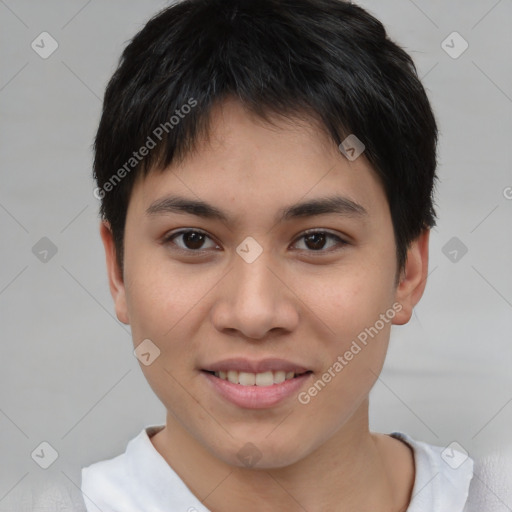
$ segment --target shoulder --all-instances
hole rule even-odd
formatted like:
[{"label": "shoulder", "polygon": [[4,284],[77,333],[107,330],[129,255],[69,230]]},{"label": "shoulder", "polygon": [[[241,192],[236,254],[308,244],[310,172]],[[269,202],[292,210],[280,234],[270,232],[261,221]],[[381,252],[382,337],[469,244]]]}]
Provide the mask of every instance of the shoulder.
[{"label": "shoulder", "polygon": [[503,445],[475,458],[475,476],[470,489],[468,510],[464,512],[492,512],[500,510],[512,510],[512,443],[503,443]]},{"label": "shoulder", "polygon": [[140,484],[138,473],[143,468],[152,464],[151,458],[152,454],[148,446],[149,441],[148,432],[150,433],[160,427],[146,427],[136,437],[129,441],[125,452],[113,458],[97,462],[82,468],[81,489],[85,502],[91,511],[99,509],[105,512],[112,510],[110,506],[115,503],[124,510],[132,510],[131,503],[136,500],[137,488]]},{"label": "shoulder", "polygon": [[426,510],[436,510],[436,512],[463,512],[468,501],[469,490],[474,476],[474,464],[473,460],[462,446],[456,443],[452,443],[445,447],[431,444],[413,439],[410,435],[400,432],[392,432],[391,436],[409,445],[413,450],[416,474],[410,504],[406,512],[422,512]]},{"label": "shoulder", "polygon": [[[126,452],[114,458],[97,462],[89,466],[82,468],[81,479],[81,489],[85,502],[88,506],[88,510],[95,510],[99,509],[106,512],[111,510],[104,501],[104,497],[108,496],[110,501],[121,504],[126,498],[126,493],[131,487]],[[96,508],[90,508],[92,503]]]},{"label": "shoulder", "polygon": [[128,458],[126,452],[113,458],[105,460],[99,461],[83,468],[82,469],[82,489],[88,488],[92,484],[96,484],[101,481],[104,485],[114,486],[126,482],[129,475],[128,466]]}]

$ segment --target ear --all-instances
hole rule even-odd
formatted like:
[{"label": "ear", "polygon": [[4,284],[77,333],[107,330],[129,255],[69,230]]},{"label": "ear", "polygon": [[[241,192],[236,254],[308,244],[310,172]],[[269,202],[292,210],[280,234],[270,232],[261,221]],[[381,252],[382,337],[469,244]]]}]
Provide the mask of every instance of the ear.
[{"label": "ear", "polygon": [[127,308],[124,282],[122,273],[117,262],[116,251],[112,232],[110,226],[107,221],[102,221],[100,225],[100,233],[103,243],[105,251],[107,271],[108,275],[110,291],[114,301],[117,319],[124,324],[129,324],[129,318]]},{"label": "ear", "polygon": [[395,301],[401,304],[402,308],[395,316],[392,323],[398,325],[405,325],[411,318],[414,306],[418,303],[424,293],[428,272],[429,241],[430,229],[425,229],[419,237],[411,243],[407,253],[407,260],[398,285],[395,292]]}]

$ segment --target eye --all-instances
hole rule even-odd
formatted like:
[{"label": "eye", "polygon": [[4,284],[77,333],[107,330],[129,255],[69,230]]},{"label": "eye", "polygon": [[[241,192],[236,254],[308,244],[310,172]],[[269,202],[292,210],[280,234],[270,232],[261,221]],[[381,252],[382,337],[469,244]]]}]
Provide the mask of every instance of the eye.
[{"label": "eye", "polygon": [[[184,251],[194,252],[198,252],[209,249],[219,247],[205,232],[195,229],[189,229],[187,230],[183,230],[167,235],[163,240],[163,244],[171,243],[175,245],[180,249]],[[212,240],[213,246],[204,246],[206,238]],[[175,240],[181,240],[181,243],[176,243]]]},{"label": "eye", "polygon": [[[187,229],[168,234],[162,241],[163,244],[172,244],[182,251],[191,252],[201,252],[210,249],[220,248],[205,232],[197,229]],[[343,240],[338,236],[326,231],[318,230],[309,230],[301,235],[297,240],[304,239],[304,247],[299,247],[298,250],[304,250],[308,252],[329,252],[332,247],[348,245],[348,243]],[[210,245],[204,243],[208,240],[211,241]],[[326,243],[331,239],[331,244]],[[299,244],[296,241],[294,245]]]},{"label": "eye", "polygon": [[326,245],[326,241],[329,239],[333,240],[338,243],[331,244],[331,246],[341,245],[342,246],[349,244],[336,235],[333,234],[326,231],[318,230],[311,230],[302,234],[299,239],[304,239],[304,244],[306,247],[306,249],[298,248],[301,250],[305,250],[308,252],[329,252],[328,250],[324,250]]}]

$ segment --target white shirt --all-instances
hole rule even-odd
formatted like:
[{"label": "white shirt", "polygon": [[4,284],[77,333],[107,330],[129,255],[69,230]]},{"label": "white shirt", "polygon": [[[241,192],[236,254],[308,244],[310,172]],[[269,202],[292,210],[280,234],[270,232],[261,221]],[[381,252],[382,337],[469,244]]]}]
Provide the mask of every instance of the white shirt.
[{"label": "white shirt", "polygon": [[[148,426],[128,443],[125,453],[111,459],[98,462],[82,469],[82,481],[81,488],[88,512],[210,512],[190,490],[178,475],[153,446],[149,438],[164,426]],[[414,452],[416,473],[411,502],[406,512],[469,512],[467,503],[470,484],[473,477],[473,460],[460,452],[414,440],[405,433],[393,432],[391,436],[410,444]],[[455,470],[452,466],[458,466]]]}]

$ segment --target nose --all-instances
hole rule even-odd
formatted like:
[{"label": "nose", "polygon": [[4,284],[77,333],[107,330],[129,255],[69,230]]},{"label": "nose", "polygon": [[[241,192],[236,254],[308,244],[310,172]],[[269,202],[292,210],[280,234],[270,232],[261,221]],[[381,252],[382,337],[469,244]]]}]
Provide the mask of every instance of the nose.
[{"label": "nose", "polygon": [[270,332],[290,332],[295,329],[299,321],[298,300],[293,291],[293,284],[286,281],[291,279],[281,267],[273,263],[264,251],[252,264],[245,261],[237,255],[231,269],[218,285],[215,303],[212,309],[212,320],[215,327],[219,332],[230,333],[237,333],[243,337],[260,340],[268,337]]}]

